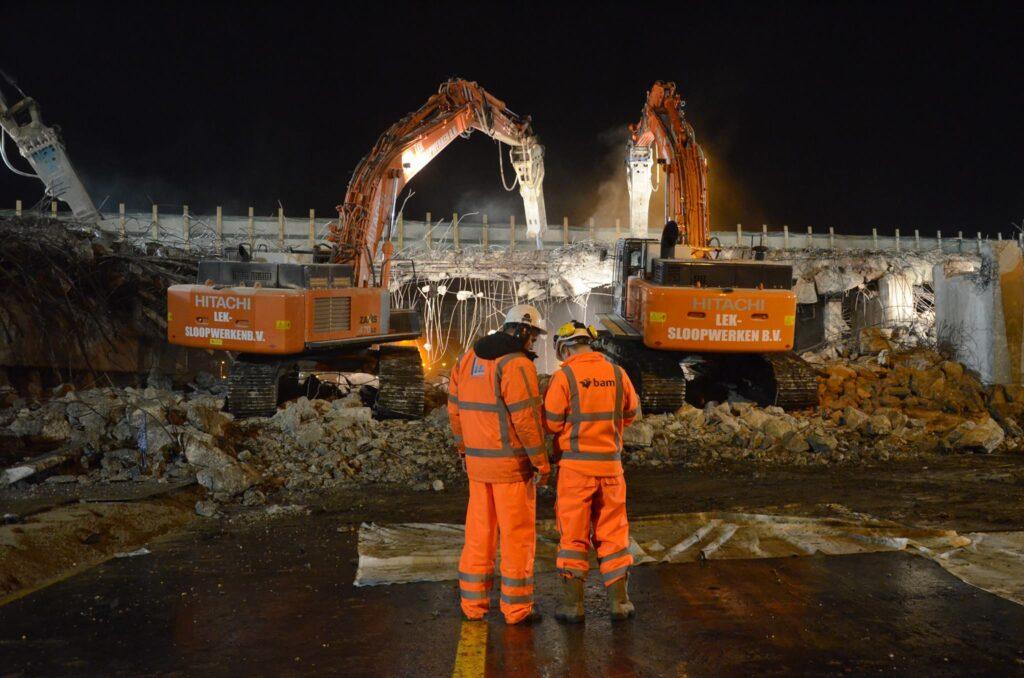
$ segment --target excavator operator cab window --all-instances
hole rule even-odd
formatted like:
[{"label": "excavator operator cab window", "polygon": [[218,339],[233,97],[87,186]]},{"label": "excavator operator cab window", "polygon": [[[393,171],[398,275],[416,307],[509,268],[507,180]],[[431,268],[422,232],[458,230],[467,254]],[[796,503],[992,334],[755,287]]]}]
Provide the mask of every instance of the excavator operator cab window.
[{"label": "excavator operator cab window", "polygon": [[657,242],[652,240],[636,238],[624,238],[617,241],[614,276],[613,303],[616,313],[624,317],[626,300],[625,289],[630,277],[637,276],[645,277],[646,273],[648,243]]},{"label": "excavator operator cab window", "polygon": [[[630,271],[642,270],[644,268],[643,263],[643,256],[644,252],[638,249],[630,251],[630,259],[628,267]],[[632,276],[635,273],[631,273]]]}]

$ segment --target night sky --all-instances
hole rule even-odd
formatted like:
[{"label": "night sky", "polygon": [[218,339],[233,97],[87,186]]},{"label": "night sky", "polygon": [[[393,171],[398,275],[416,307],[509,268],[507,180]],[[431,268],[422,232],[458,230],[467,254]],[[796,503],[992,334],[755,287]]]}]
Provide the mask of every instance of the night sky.
[{"label": "night sky", "polygon": [[[1007,233],[1024,219],[1024,5],[874,4],[585,4],[536,7],[523,3],[436,3],[230,4],[78,3],[63,5],[40,2],[5,6],[0,66],[41,103],[46,122],[61,125],[71,157],[97,202],[146,210],[152,201],[173,212],[184,202],[202,214],[218,204],[239,214],[250,204],[269,216],[280,202],[289,214],[326,213],[342,200],[351,171],[386,127],[421,104],[451,75],[477,81],[519,114],[530,114],[547,150],[545,190],[549,221],[623,218],[625,125],[637,120],[646,91],[655,79],[675,80],[688,101],[687,112],[710,158],[713,224],[728,229],[736,224],[834,227],[840,232],[922,228]],[[414,179],[406,214],[487,211],[493,222],[523,208],[500,184],[495,143],[480,133],[458,141]],[[0,169],[0,205],[38,200],[42,185]]]}]

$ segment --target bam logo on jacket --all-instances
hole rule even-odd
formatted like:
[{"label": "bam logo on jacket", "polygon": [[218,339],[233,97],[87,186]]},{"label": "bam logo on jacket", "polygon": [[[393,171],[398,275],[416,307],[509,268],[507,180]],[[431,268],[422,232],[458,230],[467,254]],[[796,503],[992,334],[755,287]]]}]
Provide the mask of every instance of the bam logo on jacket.
[{"label": "bam logo on jacket", "polygon": [[485,372],[485,366],[474,359],[473,364],[471,370],[471,377],[484,376]]},{"label": "bam logo on jacket", "polygon": [[594,378],[587,377],[579,382],[584,388],[590,388],[591,386],[600,387],[614,387],[616,383],[614,379],[603,380]]}]

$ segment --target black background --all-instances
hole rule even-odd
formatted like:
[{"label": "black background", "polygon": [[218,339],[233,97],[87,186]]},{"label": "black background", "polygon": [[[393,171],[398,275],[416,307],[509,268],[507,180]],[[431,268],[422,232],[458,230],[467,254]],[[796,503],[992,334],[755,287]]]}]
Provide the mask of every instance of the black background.
[{"label": "black background", "polygon": [[[1024,73],[1021,5],[879,4],[525,4],[376,4],[90,3],[36,3],[4,6],[0,66],[41,103],[46,122],[61,125],[71,156],[96,200],[146,210],[152,201],[171,211],[184,202],[200,213],[219,205],[239,214],[250,204],[269,216],[280,202],[289,214],[326,213],[341,201],[352,169],[386,127],[419,105],[450,75],[476,80],[518,113],[530,115],[547,149],[545,189],[549,220],[625,217],[622,156],[626,124],[637,119],[646,90],[655,79],[676,80],[688,102],[688,113],[710,157],[713,224],[729,229],[737,222],[856,232],[897,227],[1007,233],[1024,218]],[[415,178],[407,216],[486,210],[495,222],[522,208],[500,185],[495,144],[478,133],[468,141],[458,141]],[[0,169],[0,200],[6,209],[18,197],[30,204],[41,196],[41,185]]]}]

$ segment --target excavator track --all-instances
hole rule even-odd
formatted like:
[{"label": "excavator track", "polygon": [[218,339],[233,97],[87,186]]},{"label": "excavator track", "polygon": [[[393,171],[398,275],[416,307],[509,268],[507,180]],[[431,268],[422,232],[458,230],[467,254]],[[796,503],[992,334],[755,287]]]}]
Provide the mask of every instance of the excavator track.
[{"label": "excavator track", "polygon": [[375,408],[381,415],[405,418],[419,418],[423,416],[425,392],[421,358],[417,348],[404,346],[382,346],[380,350],[378,371],[379,385]]},{"label": "excavator track", "polygon": [[648,414],[675,412],[684,404],[686,393],[686,381],[677,356],[673,354],[653,351],[636,342],[618,341],[613,338],[604,338],[595,343],[595,347],[610,357],[625,370],[638,393],[643,413]]},{"label": "excavator track", "polygon": [[[657,351],[634,342],[603,338],[594,344],[624,368],[637,389],[644,413],[664,413],[677,411],[688,397],[699,406],[709,400],[721,400],[728,391],[729,383],[745,396],[763,406],[775,405],[787,410],[797,410],[815,407],[818,403],[818,383],[815,369],[793,353],[757,354],[701,354],[704,363],[698,371],[700,377],[689,385],[679,364],[689,354]],[[691,385],[692,394],[686,390]]]},{"label": "excavator track", "polygon": [[228,388],[228,409],[237,418],[256,417],[270,417],[276,412],[284,381],[291,377],[297,382],[297,373],[295,365],[277,362],[252,362],[237,360],[231,367]]},{"label": "excavator track", "polygon": [[774,383],[774,402],[769,403],[787,410],[797,410],[818,406],[818,386],[817,373],[813,367],[793,353],[774,353],[761,356],[771,370]]}]

